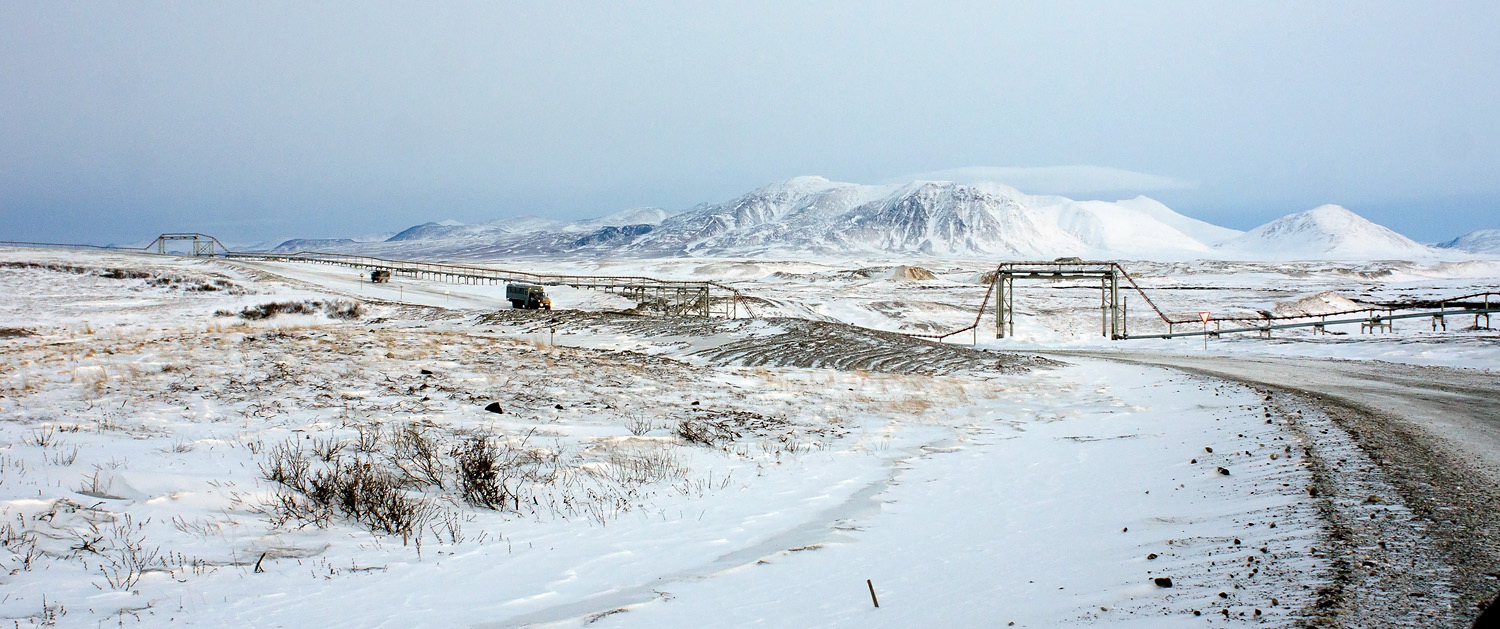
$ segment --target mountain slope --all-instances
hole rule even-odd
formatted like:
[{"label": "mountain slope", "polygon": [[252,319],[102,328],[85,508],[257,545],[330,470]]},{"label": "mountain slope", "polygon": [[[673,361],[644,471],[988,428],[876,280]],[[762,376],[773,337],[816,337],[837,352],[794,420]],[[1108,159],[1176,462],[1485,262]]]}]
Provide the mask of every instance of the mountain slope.
[{"label": "mountain slope", "polygon": [[1219,251],[1259,259],[1400,259],[1434,257],[1438,252],[1384,227],[1367,220],[1341,206],[1325,205],[1309,211],[1288,215],[1260,226],[1219,245]]},{"label": "mountain slope", "polygon": [[1500,254],[1500,229],[1487,229],[1475,231],[1441,244],[1436,247],[1480,254]]}]

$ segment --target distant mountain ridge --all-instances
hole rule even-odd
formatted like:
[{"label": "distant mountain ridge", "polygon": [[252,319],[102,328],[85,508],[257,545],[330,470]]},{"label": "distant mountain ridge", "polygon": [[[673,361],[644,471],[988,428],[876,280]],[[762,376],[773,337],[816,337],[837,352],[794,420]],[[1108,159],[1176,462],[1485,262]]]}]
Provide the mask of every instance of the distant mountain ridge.
[{"label": "distant mountain ridge", "polygon": [[1288,215],[1260,226],[1221,244],[1220,249],[1230,252],[1255,253],[1271,257],[1300,255],[1310,252],[1322,253],[1320,257],[1358,259],[1404,259],[1412,257],[1432,257],[1434,250],[1364,218],[1345,208],[1335,205],[1325,205],[1308,211]]},{"label": "distant mountain ridge", "polygon": [[[861,185],[808,176],[776,182],[727,201],[675,213],[658,208],[636,208],[598,219],[570,222],[527,216],[477,224],[429,223],[415,225],[380,243],[316,241],[336,251],[395,256],[439,258],[482,258],[526,256],[737,257],[782,256],[914,255],[938,257],[995,256],[1012,259],[1048,259],[1062,257],[1180,260],[1197,259],[1411,259],[1443,256],[1444,250],[1424,246],[1338,206],[1326,206],[1287,216],[1244,233],[1193,219],[1147,197],[1111,202],[1074,200],[1058,196],[1028,195],[1004,185],[923,181],[890,185]],[[315,241],[292,241],[277,246],[278,252],[302,249]]]},{"label": "distant mountain ridge", "polygon": [[1500,229],[1486,229],[1474,231],[1438,245],[1438,247],[1478,254],[1500,254]]}]

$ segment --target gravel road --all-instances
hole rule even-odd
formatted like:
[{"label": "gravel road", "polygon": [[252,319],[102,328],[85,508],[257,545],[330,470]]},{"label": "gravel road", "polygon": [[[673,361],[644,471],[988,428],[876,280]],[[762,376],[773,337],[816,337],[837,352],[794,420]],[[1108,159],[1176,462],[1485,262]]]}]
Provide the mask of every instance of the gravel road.
[{"label": "gravel road", "polygon": [[[1320,460],[1315,471],[1329,523],[1333,580],[1318,608],[1309,612],[1309,626],[1436,626],[1469,627],[1482,605],[1500,592],[1500,374],[1487,371],[1405,365],[1373,361],[1342,361],[1300,358],[1169,355],[1110,351],[1106,352],[1054,352],[1059,356],[1083,356],[1158,366],[1244,383],[1285,399],[1290,416],[1302,416],[1292,408],[1301,403],[1322,414],[1350,436],[1373,469],[1363,470],[1335,449],[1309,448]],[[1390,485],[1413,517],[1377,519],[1349,506],[1360,503],[1352,488],[1369,486],[1371,472]],[[1310,444],[1325,440],[1309,429]]]}]

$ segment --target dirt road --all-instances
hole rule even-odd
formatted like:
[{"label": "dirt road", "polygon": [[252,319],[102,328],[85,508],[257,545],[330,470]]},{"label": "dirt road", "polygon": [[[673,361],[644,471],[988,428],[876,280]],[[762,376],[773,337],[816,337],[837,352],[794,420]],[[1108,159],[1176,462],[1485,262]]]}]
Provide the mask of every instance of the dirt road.
[{"label": "dirt road", "polygon": [[[1403,365],[1372,361],[1342,361],[1298,358],[1171,355],[1125,352],[1055,352],[1059,356],[1083,356],[1164,367],[1253,385],[1310,403],[1351,436],[1415,516],[1404,532],[1411,544],[1394,543],[1390,526],[1374,527],[1353,516],[1334,494],[1367,479],[1350,477],[1361,473],[1336,453],[1322,453],[1332,544],[1343,547],[1334,553],[1335,583],[1323,613],[1312,616],[1314,625],[1349,626],[1417,626],[1435,620],[1439,626],[1468,627],[1482,603],[1500,592],[1500,375],[1484,371]],[[1381,570],[1390,573],[1382,592],[1364,592],[1366,571],[1372,576]],[[1424,604],[1370,609],[1370,603],[1422,599]],[[1443,578],[1414,579],[1412,566],[1425,566]],[[1421,621],[1410,616],[1417,607],[1433,615]]]}]

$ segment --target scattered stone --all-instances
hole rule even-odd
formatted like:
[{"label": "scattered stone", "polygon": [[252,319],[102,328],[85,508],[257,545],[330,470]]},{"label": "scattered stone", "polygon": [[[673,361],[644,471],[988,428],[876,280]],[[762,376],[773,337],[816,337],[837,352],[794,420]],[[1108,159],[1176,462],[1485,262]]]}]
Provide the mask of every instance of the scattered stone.
[{"label": "scattered stone", "polygon": [[1222,591],[1218,593],[1218,597],[1227,599],[1229,596],[1227,592]]},{"label": "scattered stone", "polygon": [[1223,467],[1218,467],[1217,472],[1221,475],[1230,475],[1230,471]]},{"label": "scattered stone", "polygon": [[484,410],[490,412],[498,414],[503,414],[504,410],[498,402],[493,402],[484,407]]},{"label": "scattered stone", "polygon": [[1154,560],[1159,556],[1155,553],[1151,553],[1146,556],[1146,559],[1150,560]]},{"label": "scattered stone", "polygon": [[1197,463],[1197,459],[1195,458],[1190,460],[1190,464],[1195,464]]},{"label": "scattered stone", "polygon": [[700,405],[700,401],[699,401],[696,400],[691,403],[692,406],[698,406]]},{"label": "scattered stone", "polygon": [[1209,453],[1212,453],[1213,451],[1212,447],[1205,447],[1205,451]]},{"label": "scattered stone", "polygon": [[434,375],[434,372],[428,369],[421,369],[419,373],[424,376],[429,375]]},{"label": "scattered stone", "polygon": [[555,409],[559,410],[563,410],[564,406],[561,404],[555,404]]},{"label": "scattered stone", "polygon": [[1153,581],[1155,585],[1164,588],[1169,588],[1173,587],[1173,582],[1171,578],[1167,577],[1156,577]]}]

